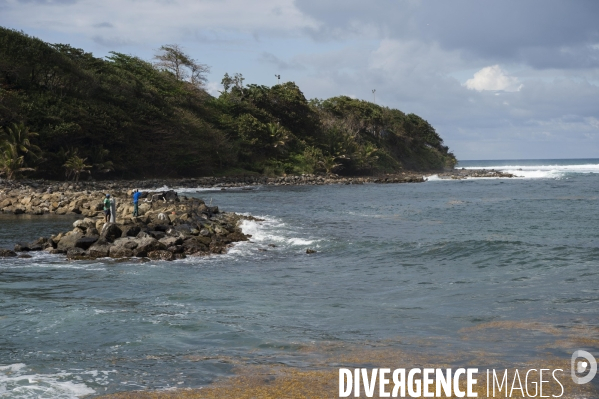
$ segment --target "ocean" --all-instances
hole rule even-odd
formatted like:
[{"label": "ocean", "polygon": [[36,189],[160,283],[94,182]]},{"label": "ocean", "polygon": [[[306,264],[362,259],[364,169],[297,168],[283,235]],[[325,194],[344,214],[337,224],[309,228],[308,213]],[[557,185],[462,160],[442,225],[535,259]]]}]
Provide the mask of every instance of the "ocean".
[{"label": "ocean", "polygon": [[[228,254],[170,262],[67,261],[62,257],[33,252],[30,259],[0,259],[0,398],[61,398],[92,397],[120,391],[203,387],[253,367],[283,367],[302,370],[359,365],[396,368],[429,363],[465,367],[509,367],[569,363],[573,351],[580,348],[597,354],[599,343],[599,159],[568,160],[463,161],[456,167],[504,170],[521,177],[509,179],[442,180],[434,176],[419,184],[305,186],[267,186],[244,190],[187,189],[182,195],[197,196],[222,208],[263,218],[262,222],[244,221],[243,231],[252,235],[251,241],[235,245]],[[73,218],[1,215],[0,248],[69,229]]]}]

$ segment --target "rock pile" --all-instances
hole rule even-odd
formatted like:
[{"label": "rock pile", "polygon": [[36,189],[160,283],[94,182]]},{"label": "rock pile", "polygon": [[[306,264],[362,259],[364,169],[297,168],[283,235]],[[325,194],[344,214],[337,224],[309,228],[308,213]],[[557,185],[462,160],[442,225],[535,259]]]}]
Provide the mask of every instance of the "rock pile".
[{"label": "rock pile", "polygon": [[[139,204],[139,217],[132,217],[133,207],[125,202],[118,207],[116,223],[105,223],[103,214],[96,205],[82,206],[87,217],[73,222],[73,230],[48,237],[43,237],[31,243],[20,243],[15,246],[15,252],[36,251],[47,251],[52,254],[65,254],[70,259],[76,260],[108,257],[115,258],[145,257],[157,260],[171,260],[184,258],[188,255],[203,255],[224,253],[233,242],[247,241],[250,236],[243,234],[239,226],[242,220],[257,219],[232,213],[223,213],[215,206],[208,206],[200,199],[180,197],[173,190],[150,195],[144,192],[145,200]],[[13,256],[14,252],[6,250],[4,256]]]},{"label": "rock pile", "polygon": [[457,169],[447,172],[441,173],[437,176],[442,179],[450,179],[459,180],[469,178],[510,178],[517,177],[516,175],[499,171],[493,169],[489,170],[483,169],[465,169]]}]

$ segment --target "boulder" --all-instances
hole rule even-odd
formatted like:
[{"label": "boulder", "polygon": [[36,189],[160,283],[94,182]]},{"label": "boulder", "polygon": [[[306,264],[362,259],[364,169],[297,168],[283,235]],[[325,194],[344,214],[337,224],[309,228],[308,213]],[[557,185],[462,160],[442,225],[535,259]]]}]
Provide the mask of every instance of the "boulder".
[{"label": "boulder", "polygon": [[161,231],[149,231],[148,234],[154,238],[158,240],[162,239],[166,237],[166,233]]},{"label": "boulder", "polygon": [[75,242],[75,247],[80,248],[86,250],[90,248],[99,238],[98,236],[91,236],[87,237],[83,237],[79,239]]},{"label": "boulder", "polygon": [[164,244],[167,248],[173,246],[180,245],[183,243],[183,239],[179,237],[166,237],[159,239],[159,241]]},{"label": "boulder", "polygon": [[71,248],[66,251],[66,253],[68,258],[79,257],[85,256],[86,254],[85,250],[84,250],[80,248]]},{"label": "boulder", "polygon": [[90,227],[92,228],[88,228],[85,234],[86,237],[99,236],[100,234],[98,230],[94,227]]},{"label": "boulder", "polygon": [[177,246],[172,246],[167,248],[167,250],[175,254],[185,253],[185,249],[186,248],[181,245],[175,245]]},{"label": "boulder", "polygon": [[119,248],[123,248],[127,249],[132,250],[138,247],[138,240],[134,238],[130,237],[122,237],[124,238],[117,239],[113,244],[114,247]]},{"label": "boulder", "polygon": [[100,236],[102,238],[109,242],[113,242],[114,241],[122,236],[122,231],[118,225],[114,223],[109,223],[105,224],[101,231]]},{"label": "boulder", "polygon": [[100,231],[102,230],[104,225],[105,225],[105,219],[103,218],[96,221],[96,226],[95,226],[98,231]]},{"label": "boulder", "polygon": [[50,254],[65,254],[66,252],[67,251],[56,249],[49,249],[48,252]]},{"label": "boulder", "polygon": [[206,237],[210,236],[211,235],[210,230],[206,228],[202,228],[199,233],[201,236]]},{"label": "boulder", "polygon": [[191,238],[186,240],[185,240],[182,245],[183,249],[186,254],[194,254],[200,252],[208,252],[208,248],[206,244],[202,243],[199,239],[195,238]]},{"label": "boulder", "polygon": [[71,248],[74,248],[77,241],[84,236],[80,229],[76,229],[70,232],[69,232],[63,236],[57,244],[57,248],[66,251]]},{"label": "boulder", "polygon": [[88,250],[89,256],[95,258],[100,258],[107,257],[109,256],[109,252],[111,248],[111,244],[106,241],[102,239],[98,239]]},{"label": "boulder", "polygon": [[0,249],[0,257],[15,257],[17,256],[16,252],[8,249]]},{"label": "boulder", "polygon": [[109,256],[112,258],[124,258],[133,257],[134,253],[132,249],[130,249],[123,247],[112,246],[111,248],[110,246]]},{"label": "boulder", "polygon": [[154,260],[158,260],[171,261],[175,259],[174,254],[171,252],[167,250],[156,250],[148,253],[147,255],[150,259]]},{"label": "boulder", "polygon": [[89,218],[85,218],[85,219],[78,220],[73,223],[73,227],[81,229],[84,232],[91,228],[96,228],[96,221],[93,219]]},{"label": "boulder", "polygon": [[124,229],[122,235],[124,237],[133,237],[137,236],[140,232],[141,231],[141,227],[136,225],[132,225],[134,226],[129,226]]},{"label": "boulder", "polygon": [[14,250],[16,252],[23,252],[30,251],[30,244],[26,243],[17,243],[16,245],[15,243]]},{"label": "boulder", "polygon": [[232,232],[234,233],[230,233],[227,237],[229,239],[233,242],[246,241],[248,241],[248,239],[246,235],[240,232]]},{"label": "boulder", "polygon": [[147,256],[149,252],[157,251],[167,249],[164,245],[154,238],[149,237],[147,238],[135,239],[138,245],[134,250],[134,255],[137,257],[143,257]]}]

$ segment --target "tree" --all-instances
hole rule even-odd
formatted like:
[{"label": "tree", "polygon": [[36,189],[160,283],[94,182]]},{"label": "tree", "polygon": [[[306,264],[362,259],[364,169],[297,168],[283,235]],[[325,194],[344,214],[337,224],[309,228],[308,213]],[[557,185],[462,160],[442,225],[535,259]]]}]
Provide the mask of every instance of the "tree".
[{"label": "tree", "polygon": [[225,74],[222,80],[221,81],[222,86],[223,84],[224,93],[227,93],[231,86],[232,86],[233,80],[229,75],[230,74],[226,73]]},{"label": "tree", "polygon": [[285,145],[289,139],[288,133],[285,128],[282,127],[278,124],[272,123],[268,123],[267,126],[268,132],[270,136],[270,144],[273,148],[281,147]]},{"label": "tree", "polygon": [[27,166],[27,162],[33,162],[40,159],[42,150],[36,145],[32,144],[30,138],[38,136],[38,134],[30,131],[22,122],[18,124],[13,123],[11,127],[7,127],[3,130],[0,130],[0,173],[6,176],[8,180],[16,178],[18,174],[27,171],[34,171],[35,169]]},{"label": "tree", "polygon": [[178,44],[162,45],[154,58],[158,61],[154,65],[159,69],[172,73],[178,81],[188,81],[196,87],[201,88],[208,81],[205,75],[210,69],[207,65],[199,63],[195,60],[183,52],[183,50]]},{"label": "tree", "polygon": [[16,146],[8,142],[4,142],[0,151],[0,174],[5,175],[8,180],[12,180],[20,173],[27,171],[33,171],[36,169],[25,167],[24,164],[24,156],[19,156]]},{"label": "tree", "polygon": [[91,165],[84,164],[87,158],[82,159],[76,155],[72,155],[63,166],[65,166],[67,179],[72,175],[75,181],[78,182],[80,174],[85,172],[86,173],[91,173],[87,169],[91,168]]}]

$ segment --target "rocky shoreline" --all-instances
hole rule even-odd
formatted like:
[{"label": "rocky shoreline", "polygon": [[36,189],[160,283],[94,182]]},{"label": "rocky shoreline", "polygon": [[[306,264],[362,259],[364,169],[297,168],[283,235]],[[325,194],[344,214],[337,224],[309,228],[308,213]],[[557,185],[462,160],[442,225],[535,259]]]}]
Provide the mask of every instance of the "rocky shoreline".
[{"label": "rocky shoreline", "polygon": [[154,190],[160,187],[167,187],[171,189],[192,188],[206,188],[223,189],[241,187],[247,188],[264,185],[278,186],[297,185],[362,184],[374,183],[383,184],[425,182],[423,175],[406,174],[378,177],[342,177],[335,175],[322,176],[318,175],[306,175],[271,178],[258,176],[242,177],[212,177],[181,179],[160,179],[109,181],[61,182],[38,180],[0,181],[0,211],[6,213],[39,215],[48,214],[56,214],[60,215],[71,214],[94,217],[100,209],[95,208],[106,192],[119,196],[125,196],[127,192],[133,189],[146,190]]},{"label": "rocky shoreline", "polygon": [[101,203],[102,197],[95,193],[86,194],[91,197],[72,199],[68,210],[77,209],[86,217],[73,222],[73,230],[46,237],[41,237],[33,242],[16,244],[14,250],[0,250],[0,257],[15,257],[19,251],[26,258],[29,251],[46,251],[51,254],[65,254],[70,260],[82,260],[102,258],[135,258],[159,260],[169,260],[182,259],[189,255],[200,256],[225,253],[233,243],[248,240],[251,236],[243,234],[239,224],[244,220],[259,220],[254,218],[233,213],[221,213],[217,206],[207,206],[201,199],[180,197],[173,191],[155,193],[144,192],[140,201],[138,218],[132,216],[133,210],[129,193],[115,195],[117,206],[115,223],[105,223]]},{"label": "rocky shoreline", "polygon": [[[172,189],[193,188],[212,188],[216,190],[225,190],[229,188],[241,188],[250,189],[254,186],[326,185],[339,184],[345,185],[418,183],[425,182],[428,178],[415,172],[407,172],[393,175],[352,177],[344,177],[336,175],[306,175],[277,177],[273,178],[261,176],[223,177],[210,177],[179,179],[157,179],[106,181],[63,182],[40,180],[29,180],[9,181],[0,179],[0,212],[18,214],[28,214],[32,215],[55,214],[60,215],[75,214],[87,217],[95,217],[101,209],[97,205],[106,192],[124,198],[132,189],[147,190],[155,190],[160,187]],[[442,179],[458,179],[488,177],[503,178],[511,178],[516,176],[498,171],[481,169],[456,169],[437,174]],[[131,202],[127,197],[126,202]]]},{"label": "rocky shoreline", "polygon": [[440,179],[447,179],[460,180],[470,178],[513,178],[519,176],[509,173],[502,172],[494,169],[487,170],[485,169],[463,169],[455,169],[451,171],[441,173],[437,174]]}]

